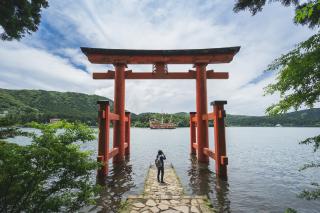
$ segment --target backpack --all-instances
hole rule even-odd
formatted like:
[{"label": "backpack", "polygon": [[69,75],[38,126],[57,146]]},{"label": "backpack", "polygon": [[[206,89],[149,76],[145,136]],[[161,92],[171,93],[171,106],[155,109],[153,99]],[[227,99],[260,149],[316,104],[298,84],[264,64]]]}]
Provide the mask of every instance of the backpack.
[{"label": "backpack", "polygon": [[161,167],[162,165],[161,161],[160,160],[158,156],[155,160],[155,164],[157,168]]}]

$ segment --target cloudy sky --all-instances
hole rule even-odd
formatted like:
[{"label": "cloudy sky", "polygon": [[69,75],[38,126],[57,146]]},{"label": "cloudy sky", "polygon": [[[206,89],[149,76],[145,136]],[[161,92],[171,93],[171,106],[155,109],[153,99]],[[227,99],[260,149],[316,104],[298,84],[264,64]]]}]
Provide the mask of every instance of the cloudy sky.
[{"label": "cloudy sky", "polygon": [[[208,80],[208,102],[215,100],[228,100],[227,111],[232,114],[263,115],[267,106],[277,101],[279,96],[263,96],[263,88],[275,79],[276,73],[264,73],[266,66],[278,56],[293,48],[295,44],[308,38],[313,32],[305,27],[295,25],[292,20],[294,13],[293,8],[286,8],[277,3],[266,6],[262,12],[253,17],[249,12],[232,13],[234,1],[216,0],[186,0],[182,1],[174,0],[166,1],[148,0],[56,0],[49,1],[50,7],[42,11],[42,21],[37,32],[24,38],[20,42],[14,41],[8,42],[0,41],[0,87],[11,89],[40,89],[54,91],[69,91],[101,95],[113,99],[114,84],[113,80],[92,80],[92,72],[97,71],[102,72],[113,68],[109,65],[91,65],[80,51],[81,46],[105,48],[168,49],[209,48],[235,46],[241,46],[241,50],[230,64],[209,65],[207,69],[213,69],[217,71],[228,71],[230,76],[229,80]],[[166,112],[195,111],[195,84],[194,80],[127,80],[126,85],[126,109],[137,113],[149,111]],[[182,66],[169,66],[169,71],[192,69],[192,64]],[[134,70],[151,70],[151,66],[128,66]]]}]

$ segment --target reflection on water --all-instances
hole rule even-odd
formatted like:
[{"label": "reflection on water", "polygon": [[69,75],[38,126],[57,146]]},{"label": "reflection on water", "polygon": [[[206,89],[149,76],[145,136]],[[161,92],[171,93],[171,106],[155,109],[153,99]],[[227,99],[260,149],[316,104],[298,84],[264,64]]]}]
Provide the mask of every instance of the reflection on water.
[{"label": "reflection on water", "polygon": [[128,158],[126,161],[122,163],[113,164],[113,167],[111,168],[107,177],[105,180],[104,186],[102,192],[98,201],[98,205],[103,207],[103,210],[100,212],[118,212],[117,210],[121,205],[122,202],[130,191],[135,186],[132,175],[133,171],[132,170],[132,166]]},{"label": "reflection on water", "polygon": [[230,201],[228,197],[229,187],[228,182],[223,180],[217,179],[215,179],[215,186],[217,205],[213,205],[220,211],[218,212],[231,212],[230,209]]},{"label": "reflection on water", "polygon": [[191,190],[192,194],[199,195],[206,195],[210,197],[210,199],[215,201],[213,206],[220,212],[230,212],[230,201],[228,197],[228,182],[215,178],[215,173],[210,170],[210,165],[198,163],[196,157],[193,155],[191,155],[190,160],[190,166],[188,170],[189,182],[189,186]]},{"label": "reflection on water", "polygon": [[188,171],[188,175],[190,180],[189,186],[191,187],[192,193],[193,194],[199,195],[204,194],[208,195],[208,194],[212,193],[212,189],[210,186],[214,181],[214,173],[212,172],[208,169],[208,165],[204,164],[198,163],[196,158],[193,154],[190,159],[190,167]]}]

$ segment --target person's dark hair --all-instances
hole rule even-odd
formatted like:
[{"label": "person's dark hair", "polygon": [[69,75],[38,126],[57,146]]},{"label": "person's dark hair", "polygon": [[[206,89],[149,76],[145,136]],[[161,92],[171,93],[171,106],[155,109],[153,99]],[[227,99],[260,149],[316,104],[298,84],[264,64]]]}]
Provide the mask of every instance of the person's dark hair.
[{"label": "person's dark hair", "polygon": [[162,150],[159,150],[158,152],[158,156],[159,155],[163,154]]}]

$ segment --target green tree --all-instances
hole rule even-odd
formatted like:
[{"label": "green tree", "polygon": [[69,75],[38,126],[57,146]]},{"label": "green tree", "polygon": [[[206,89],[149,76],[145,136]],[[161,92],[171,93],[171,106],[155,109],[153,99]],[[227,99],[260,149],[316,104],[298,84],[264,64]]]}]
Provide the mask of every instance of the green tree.
[{"label": "green tree", "polygon": [[279,102],[267,108],[267,112],[270,114],[277,114],[286,112],[292,108],[296,110],[302,106],[313,107],[313,105],[319,101],[320,89],[320,33],[317,33],[307,40],[298,44],[296,48],[288,53],[283,55],[275,60],[273,63],[268,66],[268,71],[279,70],[276,82],[267,86],[266,89],[266,94],[272,94],[279,92],[281,98]]},{"label": "green tree", "polygon": [[83,206],[93,202],[98,189],[91,179],[93,172],[98,166],[96,162],[91,157],[91,152],[80,150],[80,142],[86,142],[94,139],[94,131],[84,124],[78,123],[69,123],[62,121],[54,124],[41,124],[33,123],[31,126],[41,131],[37,134],[31,133],[28,135],[33,139],[31,145],[23,146],[2,141],[0,144],[0,212],[71,212],[75,211]]},{"label": "green tree", "polygon": [[41,12],[42,8],[46,8],[49,6],[47,0],[0,0],[0,24],[4,31],[0,35],[1,40],[10,40],[15,39],[19,40],[27,34],[31,34],[33,32],[37,31],[38,27],[40,23],[41,16]]},{"label": "green tree", "polygon": [[319,26],[320,22],[320,0],[310,0],[307,2],[299,3],[302,1],[296,0],[268,0],[270,1],[264,0],[237,0],[235,5],[233,9],[236,13],[237,12],[248,9],[254,16],[257,12],[261,11],[267,2],[271,3],[275,2],[279,2],[283,5],[286,6],[290,6],[294,5],[295,7],[295,11],[294,22],[298,24],[307,25],[311,28],[313,28]]},{"label": "green tree", "polygon": [[[278,71],[276,82],[267,86],[265,92],[268,94],[280,93],[280,101],[267,108],[267,114],[279,114],[284,113],[293,108],[296,110],[302,106],[312,107],[315,103],[319,102],[320,90],[320,32],[318,32],[305,41],[301,42],[292,50],[288,53],[281,56],[273,61],[268,67],[267,71]],[[310,0],[302,3],[298,0],[271,0],[267,2],[280,2],[285,6],[295,5],[295,11],[294,22],[297,24],[306,25],[310,28],[314,29],[320,26],[320,0]],[[262,10],[267,1],[265,0],[237,0],[233,10],[237,12],[248,9],[253,15]],[[320,185],[316,183],[311,184],[316,188],[312,191],[303,191],[299,196],[308,199],[315,199],[320,198]],[[314,152],[319,151],[320,141],[320,135],[301,141],[300,144],[313,144]],[[320,161],[306,164],[301,170],[320,167]]]}]

